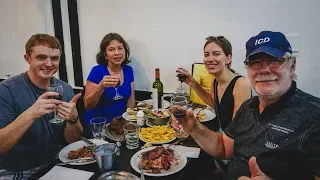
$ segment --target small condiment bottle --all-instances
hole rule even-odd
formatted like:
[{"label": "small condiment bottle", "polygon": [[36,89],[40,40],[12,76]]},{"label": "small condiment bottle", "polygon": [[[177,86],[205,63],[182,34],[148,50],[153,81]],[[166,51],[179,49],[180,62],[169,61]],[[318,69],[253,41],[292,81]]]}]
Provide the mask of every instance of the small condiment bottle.
[{"label": "small condiment bottle", "polygon": [[145,121],[144,112],[141,110],[139,110],[136,116],[137,116],[137,125],[140,126],[144,126]]}]

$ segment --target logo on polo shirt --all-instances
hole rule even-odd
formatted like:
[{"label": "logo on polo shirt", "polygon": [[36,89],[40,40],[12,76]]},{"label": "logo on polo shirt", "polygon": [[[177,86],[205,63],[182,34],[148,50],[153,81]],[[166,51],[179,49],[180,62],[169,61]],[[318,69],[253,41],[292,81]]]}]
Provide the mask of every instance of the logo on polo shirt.
[{"label": "logo on polo shirt", "polygon": [[274,149],[278,147],[278,145],[274,143],[267,141],[265,145],[267,148]]},{"label": "logo on polo shirt", "polygon": [[[281,126],[269,123],[268,125],[269,127],[270,128],[281,133],[288,134],[292,133],[293,132],[295,131]],[[270,149],[274,149],[278,148],[279,145],[271,141],[273,141],[273,138],[270,139],[268,139],[268,140],[265,144],[266,147]],[[278,136],[281,136],[281,134],[278,134]],[[275,131],[274,133],[276,133]],[[287,136],[286,134],[285,136]]]},{"label": "logo on polo shirt", "polygon": [[288,134],[294,132],[293,130],[283,127],[282,127],[278,125],[270,124],[271,123],[267,124],[272,127],[271,128],[277,131],[282,132]]},{"label": "logo on polo shirt", "polygon": [[269,37],[265,37],[265,38],[256,39],[255,44],[255,45],[259,45],[270,41],[270,38]]}]

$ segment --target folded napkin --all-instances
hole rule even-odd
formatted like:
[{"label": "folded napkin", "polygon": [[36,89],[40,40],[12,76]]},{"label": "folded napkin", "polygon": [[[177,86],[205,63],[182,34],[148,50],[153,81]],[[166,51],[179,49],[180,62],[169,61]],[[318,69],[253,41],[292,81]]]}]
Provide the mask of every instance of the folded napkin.
[{"label": "folded napkin", "polygon": [[[173,145],[171,148],[181,152],[185,154],[187,156],[185,157],[192,158],[198,158],[200,153],[200,148],[190,147],[178,145]],[[163,147],[166,147],[170,144],[164,144]]]},{"label": "folded napkin", "polygon": [[74,169],[58,166],[54,166],[52,169],[39,179],[42,180],[68,180],[72,179],[83,180],[87,180],[95,173],[86,171]]}]

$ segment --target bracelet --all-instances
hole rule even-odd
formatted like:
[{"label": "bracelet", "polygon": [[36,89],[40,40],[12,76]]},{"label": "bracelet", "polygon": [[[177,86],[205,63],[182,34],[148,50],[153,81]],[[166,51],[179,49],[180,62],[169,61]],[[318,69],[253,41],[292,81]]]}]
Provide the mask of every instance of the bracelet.
[{"label": "bracelet", "polygon": [[78,116],[73,120],[66,121],[69,123],[72,124],[78,123],[76,122],[79,120],[79,116]]}]

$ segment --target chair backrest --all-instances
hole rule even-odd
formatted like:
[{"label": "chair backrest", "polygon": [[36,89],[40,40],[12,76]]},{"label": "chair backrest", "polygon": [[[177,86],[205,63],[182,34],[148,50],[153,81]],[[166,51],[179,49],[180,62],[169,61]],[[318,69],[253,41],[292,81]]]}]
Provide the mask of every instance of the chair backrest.
[{"label": "chair backrest", "polygon": [[[192,66],[192,75],[195,79],[202,87],[204,89],[209,92],[212,82],[213,84],[213,80],[214,76],[208,72],[203,63],[194,63]],[[190,101],[192,101],[194,103],[206,105],[204,101],[199,97],[193,89],[191,89],[190,92]]]}]

